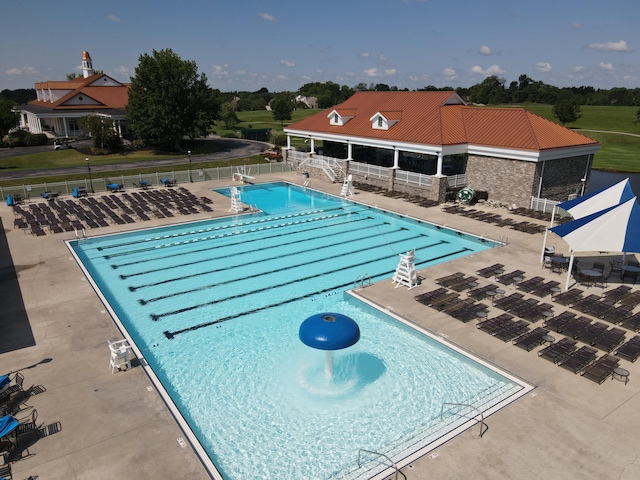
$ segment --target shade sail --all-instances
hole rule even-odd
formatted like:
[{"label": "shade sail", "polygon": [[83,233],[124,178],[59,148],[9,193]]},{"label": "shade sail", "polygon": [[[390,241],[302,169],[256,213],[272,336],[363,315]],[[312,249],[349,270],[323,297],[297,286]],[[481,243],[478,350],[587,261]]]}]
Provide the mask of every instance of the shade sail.
[{"label": "shade sail", "polygon": [[608,252],[625,252],[640,253],[640,207],[635,196],[619,205],[612,206],[606,209],[551,228],[550,231],[557,234],[566,241],[573,252],[597,251]]},{"label": "shade sail", "polygon": [[557,207],[561,208],[569,213],[575,219],[581,218],[623,203],[634,197],[628,178],[618,183],[583,196],[558,204]]}]

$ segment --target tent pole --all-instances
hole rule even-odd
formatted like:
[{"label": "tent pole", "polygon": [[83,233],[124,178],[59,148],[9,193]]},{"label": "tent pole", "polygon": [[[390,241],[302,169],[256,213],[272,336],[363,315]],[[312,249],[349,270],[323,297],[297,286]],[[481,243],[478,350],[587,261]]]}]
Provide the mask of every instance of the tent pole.
[{"label": "tent pole", "polygon": [[540,263],[544,262],[544,257],[546,245],[549,229],[553,227],[555,214],[556,210],[556,206],[554,205],[551,218],[550,225],[545,231],[542,249]]},{"label": "tent pole", "polygon": [[569,285],[573,268],[574,258],[574,253],[572,250],[568,267],[567,280],[566,278],[565,291],[569,290]]}]

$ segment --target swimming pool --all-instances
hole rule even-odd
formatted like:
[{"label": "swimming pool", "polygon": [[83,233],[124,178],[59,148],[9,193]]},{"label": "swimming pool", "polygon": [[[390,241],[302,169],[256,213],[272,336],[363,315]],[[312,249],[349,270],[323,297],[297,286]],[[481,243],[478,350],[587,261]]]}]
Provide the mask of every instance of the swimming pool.
[{"label": "swimming pool", "polygon": [[[391,277],[400,254],[415,247],[418,268],[492,247],[487,241],[284,183],[244,187],[242,200],[262,208],[261,213],[94,238],[69,245],[118,321],[122,324],[223,478],[372,478],[384,469],[379,458],[365,455],[362,467],[356,463],[361,449],[382,453],[400,464],[416,451],[466,425],[475,412],[460,413],[459,407],[447,406],[441,422],[440,413],[443,403],[469,404],[486,413],[523,393],[523,384],[471,359],[405,324],[343,294],[362,273],[374,279]],[[298,341],[298,327],[307,316],[324,311],[338,311],[358,320],[362,338],[355,346],[335,353],[335,377],[330,383],[320,374],[324,364],[319,354]]]}]

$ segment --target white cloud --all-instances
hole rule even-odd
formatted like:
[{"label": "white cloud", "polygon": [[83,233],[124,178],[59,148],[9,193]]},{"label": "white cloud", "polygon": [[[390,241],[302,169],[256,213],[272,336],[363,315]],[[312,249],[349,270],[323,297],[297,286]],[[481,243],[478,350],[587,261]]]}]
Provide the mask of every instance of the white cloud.
[{"label": "white cloud", "polygon": [[258,13],[258,16],[267,21],[272,22],[277,22],[277,21],[276,17],[270,14],[266,13]]},{"label": "white cloud", "polygon": [[583,27],[582,24],[576,22],[572,24],[572,29],[581,29]]},{"label": "white cloud", "polygon": [[367,58],[371,55],[367,52],[364,52],[359,55],[364,58]]},{"label": "white cloud", "polygon": [[482,55],[490,55],[492,54],[492,50],[487,46],[483,45],[481,45],[479,50]]},{"label": "white cloud", "polygon": [[627,45],[625,40],[621,40],[617,42],[610,41],[605,43],[592,43],[588,45],[589,49],[600,51],[605,51],[628,52],[633,50]]},{"label": "white cloud", "polygon": [[24,67],[20,68],[12,68],[6,71],[5,70],[5,74],[10,75],[27,75],[38,74],[38,71],[33,67]]},{"label": "white cloud", "polygon": [[385,56],[381,54],[379,57],[379,60],[382,62],[389,62],[392,60],[385,57]]},{"label": "white cloud", "polygon": [[391,69],[387,69],[384,71],[385,75],[390,76],[395,75],[397,73],[395,68]]},{"label": "white cloud", "polygon": [[113,70],[115,74],[128,75],[130,72],[129,68],[125,66],[119,66]]},{"label": "white cloud", "polygon": [[374,67],[366,70],[364,70],[364,74],[370,77],[380,77],[383,75],[382,72],[378,71],[378,69]]},{"label": "white cloud", "polygon": [[212,68],[212,75],[218,77],[228,76],[229,74],[230,73],[226,70],[227,66],[227,65],[222,66],[218,65],[213,65]]},{"label": "white cloud", "polygon": [[447,80],[452,80],[457,78],[457,74],[455,70],[451,68],[445,68],[442,73]]},{"label": "white cloud", "polygon": [[611,73],[615,71],[615,69],[611,63],[608,63],[600,62],[598,65],[599,68],[604,71],[608,73]]},{"label": "white cloud", "polygon": [[474,66],[470,68],[470,72],[476,74],[480,74],[484,76],[499,75],[506,72],[496,64],[494,64],[483,70],[480,66]]},{"label": "white cloud", "polygon": [[550,63],[540,61],[535,63],[535,67],[538,71],[543,72],[548,72],[552,70],[552,67]]},{"label": "white cloud", "polygon": [[121,19],[117,16],[112,14],[108,14],[106,18],[111,21],[117,23],[121,22]]},{"label": "white cloud", "polygon": [[584,71],[584,67],[579,65],[577,66],[572,67],[572,71],[575,73],[579,73],[583,71]]},{"label": "white cloud", "polygon": [[282,60],[277,64],[282,65],[286,67],[294,67],[295,65],[295,63],[291,61],[285,60]]}]

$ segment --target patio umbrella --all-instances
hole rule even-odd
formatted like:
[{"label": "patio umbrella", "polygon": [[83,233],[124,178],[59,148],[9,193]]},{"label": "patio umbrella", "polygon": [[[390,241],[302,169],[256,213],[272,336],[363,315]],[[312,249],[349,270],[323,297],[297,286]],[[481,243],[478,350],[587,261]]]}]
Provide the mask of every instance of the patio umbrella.
[{"label": "patio umbrella", "polygon": [[613,206],[621,204],[634,197],[628,178],[627,178],[615,184],[598,190],[588,194],[556,205],[553,210],[550,226],[545,232],[542,249],[541,258],[541,262],[544,261],[544,256],[548,233],[553,225],[556,208],[560,208],[568,212],[575,220],[604,210]]},{"label": "patio umbrella", "polygon": [[625,202],[606,209],[548,229],[563,238],[569,245],[571,252],[568,275],[565,288],[568,289],[574,257],[574,252],[594,251],[605,252],[627,252],[640,253],[640,207],[635,196]]}]

